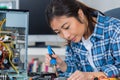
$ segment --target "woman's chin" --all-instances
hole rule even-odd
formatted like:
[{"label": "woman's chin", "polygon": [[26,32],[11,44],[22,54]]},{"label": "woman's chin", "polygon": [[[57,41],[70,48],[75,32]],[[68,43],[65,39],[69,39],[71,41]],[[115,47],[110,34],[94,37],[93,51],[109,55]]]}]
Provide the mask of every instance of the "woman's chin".
[{"label": "woman's chin", "polygon": [[79,40],[76,40],[74,41],[71,42],[77,43],[81,41]]}]

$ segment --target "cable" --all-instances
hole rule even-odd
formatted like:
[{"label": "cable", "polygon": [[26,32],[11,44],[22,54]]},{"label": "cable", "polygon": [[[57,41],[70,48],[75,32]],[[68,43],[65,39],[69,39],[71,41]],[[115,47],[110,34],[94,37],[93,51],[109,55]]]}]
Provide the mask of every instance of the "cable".
[{"label": "cable", "polygon": [[19,72],[12,62],[11,62],[10,58],[11,59],[13,55],[11,54],[13,54],[9,47],[4,43],[0,41],[0,45],[1,44],[8,50],[9,54],[9,61],[14,70],[18,73],[19,73]]},{"label": "cable", "polygon": [[2,19],[4,20],[0,21],[0,32],[2,29],[2,27],[6,20],[7,19]]}]

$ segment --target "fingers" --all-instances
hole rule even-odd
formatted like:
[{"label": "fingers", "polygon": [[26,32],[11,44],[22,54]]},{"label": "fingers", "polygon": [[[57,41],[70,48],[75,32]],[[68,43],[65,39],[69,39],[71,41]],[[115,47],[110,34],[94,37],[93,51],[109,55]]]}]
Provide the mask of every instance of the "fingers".
[{"label": "fingers", "polygon": [[91,74],[88,72],[75,71],[67,80],[94,80],[95,76]]},{"label": "fingers", "polygon": [[93,80],[94,78],[94,76],[92,74],[91,76],[89,72],[87,72],[76,71],[66,80]]},{"label": "fingers", "polygon": [[[50,66],[50,62],[51,58],[49,54],[47,53],[45,56],[45,64],[48,66]],[[58,58],[58,56],[54,54],[51,56],[54,58]]]},{"label": "fingers", "polygon": [[50,60],[52,58],[48,55],[50,54],[47,54],[44,56]]},{"label": "fingers", "polygon": [[[52,54],[52,58],[55,58],[57,62],[57,68],[59,68],[59,64],[63,62],[63,61],[60,57],[55,54]],[[50,62],[51,58],[49,54],[46,54],[45,57],[45,64],[46,66],[50,66]]]},{"label": "fingers", "polygon": [[80,71],[77,71],[71,75],[67,80],[81,80],[82,79],[82,75],[81,75]]},{"label": "fingers", "polygon": [[53,59],[54,58],[57,58],[58,56],[54,54],[52,54]]},{"label": "fingers", "polygon": [[50,66],[50,62],[51,58],[48,53],[47,55],[46,53],[45,58],[45,64],[46,66]]}]

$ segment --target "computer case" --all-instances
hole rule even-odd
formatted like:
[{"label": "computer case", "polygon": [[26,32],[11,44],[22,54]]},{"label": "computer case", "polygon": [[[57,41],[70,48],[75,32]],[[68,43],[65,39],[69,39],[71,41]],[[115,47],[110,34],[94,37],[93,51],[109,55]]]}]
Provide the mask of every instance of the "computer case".
[{"label": "computer case", "polygon": [[28,80],[27,73],[27,55],[28,39],[28,29],[29,23],[28,25],[29,21],[29,11],[27,10],[10,9],[9,9],[0,9],[0,80]]}]

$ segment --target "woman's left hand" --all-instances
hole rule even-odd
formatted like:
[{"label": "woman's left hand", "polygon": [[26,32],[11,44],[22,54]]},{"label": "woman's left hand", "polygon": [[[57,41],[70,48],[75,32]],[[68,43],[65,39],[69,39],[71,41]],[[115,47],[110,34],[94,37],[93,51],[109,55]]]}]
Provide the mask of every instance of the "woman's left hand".
[{"label": "woman's left hand", "polygon": [[90,75],[90,73],[88,72],[83,72],[76,70],[78,71],[76,71],[66,80],[94,80],[94,76]]}]

